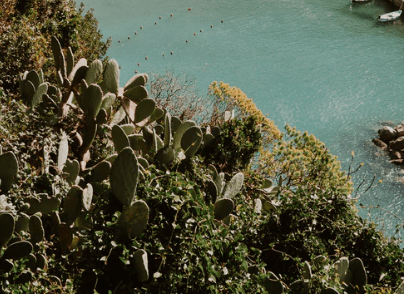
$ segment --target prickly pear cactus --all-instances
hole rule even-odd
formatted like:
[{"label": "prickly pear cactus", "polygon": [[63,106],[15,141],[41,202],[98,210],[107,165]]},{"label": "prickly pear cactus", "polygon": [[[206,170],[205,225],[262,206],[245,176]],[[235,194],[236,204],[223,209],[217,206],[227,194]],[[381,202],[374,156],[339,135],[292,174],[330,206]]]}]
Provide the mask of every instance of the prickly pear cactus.
[{"label": "prickly pear cactus", "polygon": [[346,289],[348,293],[352,294],[356,293],[358,288],[362,290],[363,288],[367,283],[367,276],[365,268],[361,259],[359,258],[355,258],[349,261],[349,266],[347,274],[344,278],[344,282],[348,285],[347,289]]},{"label": "prickly pear cactus", "polygon": [[129,206],[124,209],[119,219],[119,224],[122,229],[130,239],[136,238],[136,237],[140,236],[146,227],[148,222],[149,216],[149,208],[146,203],[142,200],[137,200]]},{"label": "prickly pear cactus", "polygon": [[347,257],[341,257],[335,264],[336,271],[339,277],[340,281],[342,281],[344,280],[348,270],[349,266],[349,261]]},{"label": "prickly pear cactus", "polygon": [[128,206],[130,205],[135,197],[139,174],[139,166],[137,158],[134,152],[130,147],[125,147],[119,154],[112,165],[110,176],[111,187],[114,194],[121,203]]},{"label": "prickly pear cactus", "polygon": [[187,158],[189,158],[195,155],[195,154],[198,150],[201,144],[203,135],[202,131],[199,127],[195,126],[192,127],[186,130],[181,139],[181,146],[184,151]]},{"label": "prickly pear cactus", "polygon": [[3,256],[4,259],[10,259],[17,260],[23,258],[27,256],[32,252],[33,246],[30,242],[26,241],[18,241],[8,246]]},{"label": "prickly pear cactus", "polygon": [[124,88],[125,91],[135,87],[138,86],[145,86],[148,80],[149,79],[147,74],[143,73],[144,74],[138,74],[134,76],[130,79],[128,81],[125,85]]},{"label": "prickly pear cactus", "polygon": [[137,104],[135,112],[135,117],[134,121],[135,123],[139,123],[141,122],[150,116],[154,111],[156,107],[156,102],[153,100],[155,99],[147,98],[142,100]]},{"label": "prickly pear cactus", "polygon": [[115,150],[119,153],[123,149],[126,147],[130,146],[130,143],[128,137],[123,129],[118,125],[114,125],[112,128],[111,135],[112,135],[112,139],[114,143]]},{"label": "prickly pear cactus", "polygon": [[20,212],[17,219],[15,226],[15,232],[20,233],[23,231],[28,231],[29,226],[29,222],[30,218],[27,214]]},{"label": "prickly pear cactus", "polygon": [[148,93],[146,88],[144,86],[140,85],[132,88],[127,89],[123,94],[124,96],[133,102],[137,104],[141,102],[142,100],[147,98],[148,97]]},{"label": "prickly pear cactus", "polygon": [[78,183],[80,170],[80,165],[78,161],[76,159],[72,160],[67,159],[63,168],[63,173],[64,173],[66,177],[66,181],[70,184],[75,185]]},{"label": "prickly pear cactus", "polygon": [[225,198],[232,198],[240,192],[244,182],[244,175],[241,171],[234,176],[232,178],[228,183],[225,188],[223,196]]},{"label": "prickly pear cactus", "polygon": [[102,161],[93,167],[92,166],[91,173],[91,181],[96,182],[101,182],[109,177],[111,169],[112,164],[108,161],[104,160],[105,161]]},{"label": "prickly pear cactus", "polygon": [[104,75],[103,78],[105,85],[109,92],[116,94],[118,93],[119,85],[119,81],[120,75],[119,70],[119,66],[116,60],[114,59],[110,59],[112,60],[109,60],[104,71]]},{"label": "prickly pear cactus", "polygon": [[95,83],[98,81],[102,73],[103,67],[101,60],[97,59],[96,58],[90,65],[87,71],[85,79],[88,85]]},{"label": "prickly pear cactus", "polygon": [[214,205],[214,215],[215,219],[220,220],[222,220],[229,216],[232,211],[234,206],[234,202],[231,199],[227,198],[220,198]]},{"label": "prickly pear cactus", "polygon": [[101,87],[96,84],[92,84],[85,90],[84,95],[83,102],[87,116],[92,119],[95,119],[101,107],[103,94]]},{"label": "prickly pear cactus", "polygon": [[134,265],[137,276],[137,278],[140,282],[144,282],[148,280],[149,276],[148,263],[147,253],[146,251],[142,249],[138,249],[135,253],[133,259],[134,257]]},{"label": "prickly pear cactus", "polygon": [[73,223],[76,219],[80,213],[82,209],[83,195],[83,190],[81,187],[77,186],[72,186],[63,202],[63,206],[65,214],[66,219],[66,223],[69,225]]},{"label": "prickly pear cactus", "polygon": [[0,249],[6,245],[12,237],[14,231],[15,225],[15,220],[11,213],[3,213],[1,214],[0,215]]},{"label": "prickly pear cactus", "polygon": [[90,209],[93,195],[93,188],[91,184],[87,184],[87,186],[83,191],[82,196],[82,200],[83,208],[87,211],[91,210]]},{"label": "prickly pear cactus", "polygon": [[31,236],[31,242],[34,244],[41,242],[44,238],[44,234],[45,234],[41,219],[38,215],[32,215],[29,222],[29,229]]},{"label": "prickly pear cactus", "polygon": [[14,180],[14,176],[17,174],[18,170],[18,162],[13,152],[5,152],[0,155],[0,166],[2,167],[0,170],[0,188],[1,192],[6,193],[12,186]]},{"label": "prickly pear cactus", "polygon": [[62,170],[66,162],[68,155],[69,146],[68,143],[68,137],[64,131],[62,131],[59,144],[58,152],[57,165],[59,170]]},{"label": "prickly pear cactus", "polygon": [[60,199],[54,196],[49,196],[49,198],[47,193],[42,193],[35,196],[39,197],[39,199],[35,198],[29,198],[24,201],[30,205],[28,206],[30,206],[26,212],[29,214],[34,214],[38,212],[40,212],[43,214],[48,214],[54,211],[59,207],[61,203]]}]

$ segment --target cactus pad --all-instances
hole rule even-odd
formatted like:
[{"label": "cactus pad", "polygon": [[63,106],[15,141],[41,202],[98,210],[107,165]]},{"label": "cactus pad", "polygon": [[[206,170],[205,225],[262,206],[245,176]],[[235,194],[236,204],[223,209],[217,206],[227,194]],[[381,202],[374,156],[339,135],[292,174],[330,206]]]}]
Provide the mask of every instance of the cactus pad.
[{"label": "cactus pad", "polygon": [[147,89],[143,86],[137,86],[126,90],[123,94],[124,96],[132,101],[137,104],[138,103],[144,99],[148,97],[148,93]]},{"label": "cactus pad", "polygon": [[34,214],[38,212],[40,212],[43,214],[48,214],[54,211],[60,206],[61,202],[57,197],[51,196],[49,198],[47,193],[42,193],[35,196],[40,197],[39,201],[37,198],[30,198],[26,199],[26,204],[27,202],[30,206],[27,212],[29,214]]},{"label": "cactus pad", "polygon": [[232,198],[240,192],[244,182],[244,174],[241,172],[239,172],[229,181],[225,188],[224,195],[223,197],[228,198]]},{"label": "cactus pad", "polygon": [[0,188],[3,193],[7,192],[11,187],[13,182],[14,176],[17,174],[18,170],[18,162],[13,152],[5,152],[0,155],[0,166],[2,167],[0,170],[0,179],[1,183]]},{"label": "cactus pad", "polygon": [[130,79],[128,81],[125,85],[124,88],[125,91],[135,87],[138,86],[145,86],[148,80],[148,75],[144,73],[142,74],[138,74],[134,76]]},{"label": "cactus pad", "polygon": [[222,220],[226,218],[232,212],[234,205],[233,201],[231,199],[227,198],[223,198],[216,201],[216,202],[214,206],[214,215],[215,219],[220,220]]},{"label": "cactus pad", "polygon": [[135,197],[139,174],[139,169],[138,162],[133,150],[129,147],[125,147],[119,154],[112,165],[110,177],[111,187],[114,194],[120,202],[124,205],[130,205]]},{"label": "cactus pad", "polygon": [[82,204],[84,208],[86,211],[90,210],[93,194],[93,188],[91,184],[87,184],[87,187],[83,190],[82,197]]},{"label": "cactus pad", "polygon": [[142,200],[137,200],[129,206],[124,209],[119,219],[119,224],[127,234],[127,236],[131,239],[138,237],[143,232],[147,225],[149,216],[149,208],[146,203]]},{"label": "cactus pad", "polygon": [[149,277],[148,264],[147,252],[143,249],[139,249],[135,252],[134,257],[134,262],[135,270],[137,275],[137,279],[141,282],[143,282],[147,281]]},{"label": "cactus pad", "polygon": [[26,241],[18,241],[8,246],[3,256],[4,259],[10,259],[17,260],[23,258],[27,256],[32,252],[33,246],[30,242]]},{"label": "cactus pad", "polygon": [[90,64],[85,77],[85,79],[88,85],[89,84],[97,83],[97,82],[100,77],[102,73],[103,67],[101,60],[97,59]]},{"label": "cactus pad", "polygon": [[202,131],[198,126],[194,126],[186,130],[181,139],[181,146],[184,151],[187,158],[189,158],[195,155],[195,154],[198,150],[201,144],[203,135]]},{"label": "cactus pad", "polygon": [[89,86],[84,93],[84,97],[83,101],[85,105],[85,109],[83,110],[87,111],[87,115],[92,118],[95,119],[101,107],[102,100],[103,94],[101,87],[95,84],[94,84],[89,85]]},{"label": "cactus pad", "polygon": [[15,220],[13,216],[9,213],[2,213],[4,214],[0,214],[0,249],[8,243],[11,238],[12,237],[15,226]]},{"label": "cactus pad", "polygon": [[126,147],[130,146],[130,143],[128,138],[124,130],[118,125],[114,125],[112,128],[112,133],[111,131],[113,141],[114,143],[115,149],[118,153],[123,149]]},{"label": "cactus pad", "polygon": [[35,243],[41,242],[44,238],[44,234],[45,234],[41,219],[38,215],[32,215],[29,222],[29,230],[31,235],[31,239],[32,243],[37,244]]},{"label": "cactus pad", "polygon": [[66,223],[69,225],[73,223],[76,219],[81,211],[82,207],[82,200],[83,190],[81,187],[77,186],[72,186],[68,193],[66,198],[64,199],[63,206],[66,217]]},{"label": "cactus pad", "polygon": [[118,93],[119,85],[119,81],[120,75],[119,70],[119,66],[116,60],[112,59],[108,61],[108,62],[105,69],[103,78],[104,80],[105,85],[109,92],[116,94]]}]

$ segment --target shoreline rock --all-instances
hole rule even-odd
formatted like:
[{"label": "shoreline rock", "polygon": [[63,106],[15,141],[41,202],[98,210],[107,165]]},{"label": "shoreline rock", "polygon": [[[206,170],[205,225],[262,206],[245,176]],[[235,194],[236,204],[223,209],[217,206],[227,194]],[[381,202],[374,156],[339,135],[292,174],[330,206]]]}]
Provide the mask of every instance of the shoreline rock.
[{"label": "shoreline rock", "polygon": [[394,127],[384,126],[380,129],[378,131],[379,138],[372,139],[372,142],[379,148],[384,151],[388,153],[390,157],[390,162],[397,165],[404,165],[404,125],[400,124]]}]

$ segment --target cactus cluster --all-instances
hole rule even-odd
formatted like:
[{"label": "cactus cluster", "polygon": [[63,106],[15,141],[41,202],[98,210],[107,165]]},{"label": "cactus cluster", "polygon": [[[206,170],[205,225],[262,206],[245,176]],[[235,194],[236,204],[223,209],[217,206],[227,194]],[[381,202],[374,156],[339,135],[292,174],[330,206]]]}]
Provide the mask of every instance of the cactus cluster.
[{"label": "cactus cluster", "polygon": [[206,182],[207,190],[214,206],[214,216],[216,220],[223,221],[226,223],[228,223],[230,215],[233,210],[234,206],[234,197],[241,192],[244,181],[244,174],[240,172],[234,175],[226,185],[225,178],[225,173],[218,173],[216,169],[213,165],[209,165],[209,167],[211,174],[213,180],[209,180]]}]

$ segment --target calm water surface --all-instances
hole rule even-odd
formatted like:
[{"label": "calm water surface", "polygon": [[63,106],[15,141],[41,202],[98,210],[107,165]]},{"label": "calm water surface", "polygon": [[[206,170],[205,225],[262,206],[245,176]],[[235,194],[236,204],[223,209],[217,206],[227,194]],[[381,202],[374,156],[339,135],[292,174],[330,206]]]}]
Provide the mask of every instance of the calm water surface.
[{"label": "calm water surface", "polygon": [[222,81],[241,88],[281,129],[287,123],[313,134],[325,143],[332,153],[338,156],[344,167],[348,167],[351,151],[355,151],[357,163],[364,162],[364,167],[354,178],[357,185],[365,175],[369,181],[374,175],[384,180],[383,184],[360,197],[360,203],[367,205],[380,205],[383,209],[373,209],[370,216],[366,210],[359,211],[363,216],[380,221],[391,234],[398,220],[392,214],[404,219],[404,185],[398,182],[399,169],[391,167],[386,156],[378,156],[371,142],[381,124],[386,121],[397,123],[404,119],[404,59],[404,25],[400,19],[394,23],[380,24],[374,22],[378,15],[396,9],[380,0],[364,5],[352,5],[349,0],[255,0],[207,0],[203,1],[167,0],[132,1],[124,0],[83,0],[87,8],[94,8],[101,30],[105,37],[112,36],[113,44],[108,53],[109,57],[116,59],[121,66],[121,84],[125,83],[136,71],[164,73],[167,68],[194,78],[201,93],[206,93],[209,84],[213,81]]}]

